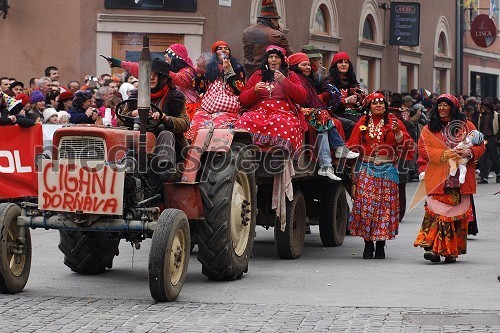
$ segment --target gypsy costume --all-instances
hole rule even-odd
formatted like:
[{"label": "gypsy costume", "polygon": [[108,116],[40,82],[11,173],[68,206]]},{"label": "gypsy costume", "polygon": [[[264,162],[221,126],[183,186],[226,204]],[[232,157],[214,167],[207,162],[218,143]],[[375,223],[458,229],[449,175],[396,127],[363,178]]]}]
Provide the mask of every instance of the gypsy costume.
[{"label": "gypsy costume", "polygon": [[234,124],[234,128],[247,130],[251,132],[255,144],[267,147],[280,147],[289,151],[293,157],[297,157],[303,142],[304,132],[307,128],[304,117],[297,108],[295,104],[300,104],[304,102],[307,94],[304,88],[301,84],[298,75],[293,72],[289,72],[287,77],[280,83],[276,82],[266,82],[268,89],[262,89],[257,92],[254,91],[254,87],[258,82],[262,81],[262,70],[257,70],[249,79],[245,88],[239,96],[241,105],[245,108],[250,108]]},{"label": "gypsy costume", "polygon": [[[427,251],[431,251],[436,260],[427,259],[433,261],[439,261],[439,256],[455,259],[461,254],[465,254],[467,247],[466,241],[469,221],[473,218],[471,195],[476,192],[475,169],[475,163],[485,151],[484,144],[470,147],[473,157],[468,163],[465,182],[461,185],[458,178],[459,172],[454,176],[449,176],[449,164],[447,160],[442,159],[443,153],[446,149],[454,148],[461,140],[452,138],[460,137],[460,135],[451,137],[449,128],[454,127],[447,124],[440,132],[432,132],[427,124],[423,129],[418,144],[419,164],[424,166],[425,176],[425,186],[427,195],[424,218],[418,235],[413,246],[421,246]],[[466,129],[461,129],[467,133],[476,128],[470,121],[465,121]]]},{"label": "gypsy costume", "polygon": [[[368,241],[382,241],[394,239],[398,232],[399,222],[399,204],[398,173],[396,165],[397,154],[403,151],[408,151],[407,156],[399,156],[399,158],[412,159],[412,153],[413,141],[400,120],[386,111],[383,115],[378,116],[374,115],[361,117],[355,126],[347,145],[351,150],[361,152],[362,158],[357,176],[356,187],[354,202],[349,221],[349,229],[352,235],[357,235]],[[402,137],[396,137],[390,125],[396,120],[402,133]]]}]

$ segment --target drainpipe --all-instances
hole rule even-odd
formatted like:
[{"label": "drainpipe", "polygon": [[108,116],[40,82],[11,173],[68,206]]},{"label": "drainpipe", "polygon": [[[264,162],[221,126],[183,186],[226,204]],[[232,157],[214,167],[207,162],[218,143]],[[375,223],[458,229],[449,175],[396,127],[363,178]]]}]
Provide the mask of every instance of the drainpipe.
[{"label": "drainpipe", "polygon": [[455,77],[455,92],[458,94],[462,94],[463,90],[463,64],[464,66],[463,57],[463,47],[464,49],[463,40],[463,9],[462,11],[463,4],[463,0],[458,0],[456,3],[456,48]]}]

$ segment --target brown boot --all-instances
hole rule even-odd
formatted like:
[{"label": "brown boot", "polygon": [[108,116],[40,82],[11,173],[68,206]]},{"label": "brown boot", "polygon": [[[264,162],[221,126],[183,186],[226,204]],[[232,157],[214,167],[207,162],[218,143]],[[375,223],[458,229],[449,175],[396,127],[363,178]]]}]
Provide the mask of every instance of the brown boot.
[{"label": "brown boot", "polygon": [[385,253],[384,249],[385,245],[385,241],[377,241],[376,244],[375,256],[373,257],[376,259],[385,259]]},{"label": "brown boot", "polygon": [[373,241],[369,241],[365,240],[365,247],[363,253],[363,259],[373,259],[373,254],[375,250]]}]

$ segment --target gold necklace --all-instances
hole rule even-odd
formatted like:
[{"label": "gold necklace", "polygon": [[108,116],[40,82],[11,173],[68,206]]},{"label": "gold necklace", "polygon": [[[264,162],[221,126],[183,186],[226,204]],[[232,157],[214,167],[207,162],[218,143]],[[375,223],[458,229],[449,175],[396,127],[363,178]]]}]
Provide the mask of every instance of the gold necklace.
[{"label": "gold necklace", "polygon": [[273,97],[272,96],[272,93],[275,88],[275,86],[274,82],[269,82],[271,83],[266,83],[266,89],[268,90],[269,94],[269,98]]}]

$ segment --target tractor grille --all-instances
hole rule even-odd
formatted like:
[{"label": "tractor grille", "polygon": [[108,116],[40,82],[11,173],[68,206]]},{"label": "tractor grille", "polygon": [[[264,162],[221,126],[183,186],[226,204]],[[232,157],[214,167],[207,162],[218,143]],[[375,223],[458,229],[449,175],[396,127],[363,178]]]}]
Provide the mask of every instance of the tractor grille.
[{"label": "tractor grille", "polygon": [[105,143],[103,138],[93,137],[65,137],[61,139],[59,147],[59,159],[82,160],[105,161],[106,155],[106,150]]}]

